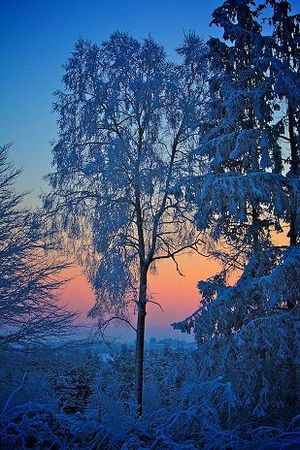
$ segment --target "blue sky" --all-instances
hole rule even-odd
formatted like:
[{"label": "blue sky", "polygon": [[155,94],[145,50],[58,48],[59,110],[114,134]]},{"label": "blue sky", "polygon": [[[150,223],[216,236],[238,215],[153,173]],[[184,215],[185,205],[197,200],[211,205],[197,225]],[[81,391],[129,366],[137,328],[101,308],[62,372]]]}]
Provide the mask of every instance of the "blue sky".
[{"label": "blue sky", "polygon": [[44,174],[50,170],[51,154],[50,141],[56,137],[56,118],[52,113],[53,91],[59,87],[63,71],[61,66],[68,58],[76,41],[81,37],[100,42],[105,39],[115,30],[125,31],[140,39],[150,34],[165,46],[170,57],[174,58],[174,50],[180,43],[184,33],[192,29],[207,38],[216,32],[209,28],[211,13],[215,7],[220,5],[220,0],[205,1],[201,0],[122,1],[118,0],[111,1],[93,0],[80,1],[76,0],[38,0],[17,1],[11,0],[2,0],[0,24],[0,49],[1,53],[0,74],[1,91],[0,102],[0,144],[12,142],[11,156],[17,165],[23,167],[23,173],[20,179],[19,189],[32,190],[31,200],[36,203],[34,199],[40,192],[42,186],[46,186],[41,180]]},{"label": "blue sky", "polygon": [[[11,156],[17,165],[24,167],[19,183],[19,188],[23,190],[32,190],[31,201],[37,203],[36,197],[46,185],[41,178],[50,170],[51,154],[50,141],[56,137],[56,118],[52,113],[53,91],[59,88],[63,72],[62,65],[66,61],[79,37],[99,42],[105,39],[115,30],[125,31],[140,39],[150,34],[165,47],[171,59],[175,57],[174,49],[180,44],[185,31],[194,30],[205,38],[218,33],[217,29],[209,27],[212,12],[223,0],[157,0],[147,1],[129,0],[125,1],[119,0],[108,1],[98,0],[1,0],[0,27],[0,144],[12,142]],[[299,10],[299,0],[293,0],[293,5]]]}]

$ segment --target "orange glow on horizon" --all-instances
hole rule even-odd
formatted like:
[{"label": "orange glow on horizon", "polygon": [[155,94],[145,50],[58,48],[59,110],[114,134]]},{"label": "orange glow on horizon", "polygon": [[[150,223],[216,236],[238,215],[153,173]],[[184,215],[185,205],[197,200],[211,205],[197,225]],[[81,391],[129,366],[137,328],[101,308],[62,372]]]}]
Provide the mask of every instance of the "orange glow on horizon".
[{"label": "orange glow on horizon", "polygon": [[[164,260],[160,262],[157,268],[157,273],[149,275],[149,288],[153,299],[161,305],[163,311],[156,305],[148,303],[147,329],[170,329],[170,323],[182,320],[193,312],[199,305],[199,295],[197,287],[198,280],[203,280],[211,276],[218,271],[219,267],[218,263],[207,258],[195,254],[194,256],[184,255],[178,258],[180,268],[184,275],[183,277],[177,272],[174,262],[168,260]],[[70,309],[81,312],[84,318],[92,307],[95,301],[93,292],[86,278],[82,269],[78,267],[68,269],[64,275],[70,279],[63,289],[61,295],[63,302],[67,304]]]},{"label": "orange glow on horizon", "polygon": [[[205,280],[215,274],[220,270],[220,266],[217,261],[203,257],[197,254],[191,255],[181,255],[178,259],[180,269],[184,276],[181,276],[176,270],[174,262],[170,260],[161,260],[157,266],[157,273],[149,275],[149,288],[152,299],[160,304],[163,311],[155,304],[148,303],[147,330],[164,330],[166,334],[172,332],[170,324],[182,320],[194,312],[199,306],[199,293],[197,287],[198,281]],[[67,270],[64,276],[71,279],[64,288],[61,294],[62,301],[68,304],[69,308],[81,313],[81,319],[83,323],[89,322],[87,318],[88,311],[93,307],[95,300],[93,292],[84,274],[83,268],[75,267]],[[273,238],[274,245],[287,245],[287,238],[285,234],[281,233],[274,233]],[[236,282],[237,274],[232,274],[230,283]],[[137,318],[134,316],[133,324]]]},{"label": "orange glow on horizon", "polygon": [[199,293],[197,287],[198,281],[206,279],[218,271],[220,267],[217,262],[195,254],[193,255],[183,255],[178,258],[180,268],[184,275],[183,277],[177,272],[174,262],[170,260],[164,260],[159,263],[157,275],[150,275],[149,283],[151,292],[155,301],[159,302],[163,308],[163,312],[155,305],[150,303],[148,306],[149,314],[148,320],[150,325],[155,325],[155,327],[161,327],[168,326],[173,322],[179,321],[191,314],[199,307]]}]

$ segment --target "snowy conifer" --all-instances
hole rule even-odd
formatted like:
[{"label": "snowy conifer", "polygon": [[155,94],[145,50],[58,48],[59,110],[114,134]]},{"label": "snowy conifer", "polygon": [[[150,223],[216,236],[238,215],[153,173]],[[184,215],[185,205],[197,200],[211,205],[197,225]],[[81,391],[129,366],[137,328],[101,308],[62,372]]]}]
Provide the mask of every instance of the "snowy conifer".
[{"label": "snowy conifer", "polygon": [[[288,17],[289,5],[286,1],[271,2],[257,7],[253,1],[228,0],[213,13],[213,23],[224,28],[223,40],[213,39],[209,41],[212,65],[217,70],[211,81],[212,104],[211,111],[213,125],[203,140],[198,153],[208,161],[209,172],[194,184],[194,198],[200,210],[196,218],[200,229],[208,229],[224,249],[214,256],[220,256],[225,270],[208,281],[198,283],[202,298],[200,307],[191,317],[173,326],[185,332],[194,331],[198,341],[201,372],[204,379],[214,379],[219,375],[231,382],[242,412],[239,420],[250,421],[257,417],[278,420],[287,419],[296,412],[297,402],[299,335],[300,262],[298,207],[299,203],[299,120],[299,77],[298,73],[299,43],[299,16]],[[228,285],[228,270],[241,269],[241,275],[233,286]],[[272,32],[266,26],[266,6],[271,7],[272,17],[267,19]],[[280,245],[275,243],[275,233],[281,237]],[[286,239],[286,226],[289,230],[290,243]],[[285,140],[289,145],[282,145]]]}]

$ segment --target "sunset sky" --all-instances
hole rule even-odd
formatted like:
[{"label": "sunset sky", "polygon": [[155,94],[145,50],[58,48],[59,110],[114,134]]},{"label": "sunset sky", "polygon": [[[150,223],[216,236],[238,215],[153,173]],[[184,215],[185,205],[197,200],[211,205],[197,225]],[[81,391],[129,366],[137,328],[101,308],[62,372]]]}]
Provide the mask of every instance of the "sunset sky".
[{"label": "sunset sky", "polygon": [[[184,277],[178,274],[173,262],[165,260],[159,264],[157,274],[150,276],[150,290],[154,300],[160,303],[163,311],[156,305],[148,303],[147,337],[152,336],[159,338],[170,337],[182,339],[187,337],[172,329],[169,325],[173,322],[179,321],[191,314],[199,306],[199,297],[197,287],[197,282],[201,279],[205,279],[215,273],[218,269],[217,263],[197,255],[192,256],[184,255],[177,259],[180,261],[180,267],[184,274]],[[78,266],[73,269],[68,271],[67,275],[73,279],[67,284],[62,293],[62,299],[78,311],[83,311],[82,318],[86,321],[84,312],[88,311],[93,305],[94,297],[82,270]],[[130,339],[133,335],[126,325],[113,331],[113,335],[122,338]],[[133,318],[133,323],[136,319],[137,318]]]},{"label": "sunset sky", "polygon": [[[211,35],[216,35],[216,30],[209,28],[211,13],[221,2],[217,0],[155,0],[149,1],[125,0],[103,1],[99,0],[73,1],[59,0],[45,1],[35,0],[21,1],[1,1],[0,34],[1,67],[0,72],[1,89],[0,112],[1,119],[0,144],[12,143],[11,156],[17,167],[24,167],[19,182],[18,189],[31,191],[27,201],[30,206],[39,205],[38,195],[48,187],[42,177],[51,170],[51,140],[55,139],[57,130],[54,116],[52,112],[53,91],[59,87],[63,71],[61,66],[66,61],[79,37],[99,42],[105,39],[115,30],[125,31],[138,38],[143,38],[149,34],[165,46],[171,59],[175,57],[174,49],[180,45],[185,31],[194,30],[206,39]],[[184,256],[181,260],[182,268],[186,276],[182,277],[177,274],[174,265],[170,262],[161,263],[157,276],[152,276],[150,285],[157,301],[161,303],[164,313],[155,306],[150,304],[147,336],[165,337],[169,336],[181,338],[180,334],[171,330],[169,323],[182,319],[197,307],[199,299],[196,286],[198,280],[206,278],[216,272],[217,268],[216,264],[198,256],[191,257]],[[73,278],[62,294],[63,299],[74,309],[86,310],[93,305],[93,296],[85,279],[80,270],[76,268],[69,273]]]}]

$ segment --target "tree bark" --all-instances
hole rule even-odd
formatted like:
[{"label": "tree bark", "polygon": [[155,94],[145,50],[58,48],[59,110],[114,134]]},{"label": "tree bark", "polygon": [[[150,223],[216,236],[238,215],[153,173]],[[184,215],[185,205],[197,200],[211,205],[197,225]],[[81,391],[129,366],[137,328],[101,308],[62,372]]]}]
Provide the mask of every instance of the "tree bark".
[{"label": "tree bark", "polygon": [[137,404],[137,414],[139,418],[142,415],[143,409],[143,387],[144,365],[144,353],[145,331],[146,312],[147,294],[147,269],[142,268],[140,278],[139,296],[138,305],[137,335],[136,340],[136,351],[135,374],[136,402]]},{"label": "tree bark", "polygon": [[[298,399],[299,376],[300,376],[298,363],[296,363],[298,351],[296,322],[294,322],[294,326],[292,326],[290,339],[291,343],[291,355],[289,359],[290,385],[290,397],[289,401],[293,414],[296,413],[299,400]],[[291,104],[288,101],[288,130],[290,145],[290,173],[292,178],[295,178],[299,176],[299,160],[297,138],[295,131],[295,123],[294,112]],[[289,242],[291,247],[297,245],[297,229],[296,224],[297,214],[296,201],[294,193],[291,193],[290,212],[290,217]],[[287,306],[289,310],[293,310],[299,300],[295,297],[294,301],[288,301]]]},{"label": "tree bark", "polygon": [[[290,172],[293,178],[297,177],[299,174],[299,161],[297,145],[297,138],[295,133],[294,124],[294,114],[292,106],[289,103],[288,108],[288,118],[289,126],[288,126],[290,145],[291,157],[291,161]],[[290,224],[289,236],[290,240],[290,245],[293,246],[297,244],[296,216],[296,208],[294,196],[295,195],[291,194],[291,201]]]}]

